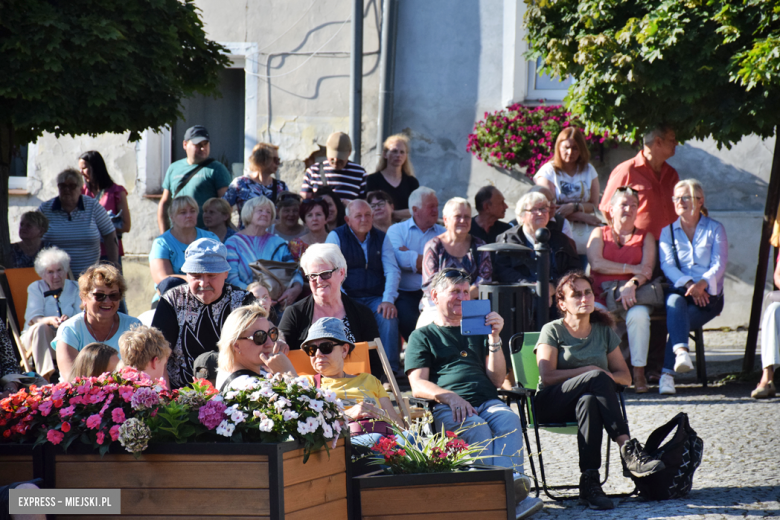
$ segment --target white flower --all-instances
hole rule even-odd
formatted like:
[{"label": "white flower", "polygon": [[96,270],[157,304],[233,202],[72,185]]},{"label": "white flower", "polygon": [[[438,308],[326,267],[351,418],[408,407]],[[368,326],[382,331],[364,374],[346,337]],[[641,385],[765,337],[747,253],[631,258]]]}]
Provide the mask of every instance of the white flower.
[{"label": "white flower", "polygon": [[339,435],[342,429],[341,422],[339,421],[335,421],[332,426],[335,431],[337,436]]},{"label": "white flower", "polygon": [[235,398],[237,396],[238,392],[236,391],[230,391],[225,394],[225,397],[230,400]]},{"label": "white flower", "polygon": [[305,395],[302,395],[298,397],[298,400],[302,402],[308,402],[311,400],[309,396]]},{"label": "white flower", "polygon": [[297,429],[300,434],[303,435],[310,433],[310,431],[306,422],[304,422],[298,421],[298,424]]},{"label": "white flower", "polygon": [[332,403],[336,401],[336,393],[329,390],[322,390],[321,394],[324,400],[329,403]]},{"label": "white flower", "polygon": [[235,429],[235,425],[224,419],[216,429],[216,433],[223,436],[227,437],[231,437]]},{"label": "white flower", "polygon": [[225,413],[226,415],[230,415],[236,411],[240,410],[239,409],[239,405],[237,404],[235,404],[230,406],[225,409]]},{"label": "white flower", "polygon": [[283,419],[284,421],[288,421],[296,419],[300,416],[299,415],[298,413],[292,410],[284,410],[283,413]]},{"label": "white flower", "polygon": [[261,395],[260,391],[256,391],[249,395],[250,400],[254,401],[258,401],[260,399]]},{"label": "white flower", "polygon": [[257,387],[258,383],[256,379],[247,377],[248,378],[243,378],[239,379],[237,383],[235,383],[235,387],[240,390],[251,390]]},{"label": "white flower", "polygon": [[323,434],[325,438],[331,438],[333,435],[333,431],[331,427],[326,423],[323,423],[322,426],[323,430]]},{"label": "white flower", "polygon": [[259,427],[260,431],[268,432],[272,431],[272,430],[274,426],[274,421],[269,418],[265,418],[259,423]]},{"label": "white flower", "polygon": [[283,397],[280,397],[274,404],[274,406],[277,411],[277,412],[281,412],[284,408],[291,406],[292,402],[287,399]]},{"label": "white flower", "polygon": [[305,389],[307,389],[311,388],[310,382],[309,382],[308,378],[304,377],[298,377],[292,380],[292,384],[298,385],[299,386]]},{"label": "white flower", "polygon": [[222,395],[219,394],[212,396],[211,400],[216,401],[222,402],[223,400],[223,399]]},{"label": "white flower", "polygon": [[256,418],[260,418],[261,419],[265,418],[265,414],[264,414],[258,410],[254,410],[253,412],[253,416]]},{"label": "white flower", "polygon": [[230,417],[233,422],[237,424],[243,422],[246,418],[247,416],[248,415],[238,410],[235,410],[231,415]]},{"label": "white flower", "polygon": [[311,432],[312,432],[316,431],[319,425],[319,421],[314,417],[311,417],[307,418],[306,423]]},{"label": "white flower", "polygon": [[309,401],[309,407],[314,411],[318,412],[322,412],[324,404],[322,401],[314,399],[313,399]]},{"label": "white flower", "polygon": [[272,387],[268,386],[266,387],[262,387],[259,391],[262,396],[268,398],[270,398],[276,395]]}]

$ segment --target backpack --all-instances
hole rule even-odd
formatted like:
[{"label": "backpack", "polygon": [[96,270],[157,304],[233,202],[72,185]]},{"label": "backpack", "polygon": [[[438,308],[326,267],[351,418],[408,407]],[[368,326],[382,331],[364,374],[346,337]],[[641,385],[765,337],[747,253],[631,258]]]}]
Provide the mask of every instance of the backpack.
[{"label": "backpack", "polygon": [[[685,497],[691,490],[694,473],[701,463],[703,454],[703,441],[690,426],[687,414],[681,412],[664,425],[652,432],[648,438],[644,450],[650,457],[661,460],[666,468],[654,474],[640,478],[632,477],[641,496],[648,499],[657,500],[664,500]],[[676,430],[669,441],[661,447],[660,443],[676,428]]]}]

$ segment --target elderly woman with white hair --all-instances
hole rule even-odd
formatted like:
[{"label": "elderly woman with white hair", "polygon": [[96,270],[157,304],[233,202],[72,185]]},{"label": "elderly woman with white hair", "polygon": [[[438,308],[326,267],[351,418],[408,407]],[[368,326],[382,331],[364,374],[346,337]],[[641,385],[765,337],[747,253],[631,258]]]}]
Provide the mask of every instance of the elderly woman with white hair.
[{"label": "elderly woman with white hair", "polygon": [[662,374],[659,384],[659,394],[675,394],[674,374],[694,370],[688,350],[689,330],[701,327],[721,313],[724,305],[723,291],[728,255],[728,243],[725,230],[722,224],[708,217],[702,185],[696,179],[687,179],[676,183],[674,190],[673,201],[678,220],[662,229],[659,241],[661,267],[671,286],[666,299],[668,337]]},{"label": "elderly woman with white hair", "polygon": [[67,253],[55,247],[43,249],[36,257],[34,267],[41,279],[29,285],[24,328],[21,339],[26,350],[32,354],[36,370],[41,376],[48,380],[56,369],[54,358],[54,350],[50,347],[57,330],[62,323],[80,312],[81,301],[77,282],[66,278],[70,267],[70,258]]},{"label": "elderly woman with white hair", "polygon": [[[313,244],[303,253],[300,263],[308,281],[312,294],[287,308],[282,317],[279,327],[291,349],[300,349],[307,336],[311,324],[322,318],[329,317],[338,318],[344,322],[347,332],[347,338],[352,342],[372,341],[379,336],[378,327],[372,311],[367,307],[351,299],[340,290],[347,274],[347,263],[339,247],[334,244]],[[371,358],[372,374],[382,373],[381,366]]]},{"label": "elderly woman with white hair", "polygon": [[472,216],[470,203],[465,198],[455,197],[447,201],[442,212],[445,231],[427,242],[423,253],[422,286],[425,295],[422,300],[422,312],[417,324],[417,328],[431,323],[434,318],[436,308],[430,297],[430,286],[432,278],[441,270],[449,267],[466,270],[470,277],[470,298],[478,299],[478,285],[492,282],[493,270],[490,253],[477,251],[479,247],[486,244],[483,240],[470,234]]},{"label": "elderly woman with white hair", "polygon": [[118,245],[115,227],[104,208],[94,199],[80,193],[83,182],[83,176],[74,169],[66,169],[59,173],[56,178],[59,195],[42,203],[38,209],[48,220],[49,226],[42,239],[58,247],[69,254],[74,275],[78,277],[89,267],[99,261],[101,252],[101,239],[104,243],[106,258],[117,266],[118,260]]},{"label": "elderly woman with white hair", "polygon": [[[268,260],[284,262],[294,262],[294,258],[290,252],[287,242],[278,236],[267,232],[276,217],[276,211],[272,202],[263,195],[246,201],[241,211],[241,219],[244,225],[244,229],[227,240],[225,244],[228,253],[227,260],[230,266],[227,282],[244,290],[255,279],[250,264],[259,260]],[[296,272],[289,285],[276,301],[283,307],[292,304],[301,293],[304,281],[302,276]]]}]

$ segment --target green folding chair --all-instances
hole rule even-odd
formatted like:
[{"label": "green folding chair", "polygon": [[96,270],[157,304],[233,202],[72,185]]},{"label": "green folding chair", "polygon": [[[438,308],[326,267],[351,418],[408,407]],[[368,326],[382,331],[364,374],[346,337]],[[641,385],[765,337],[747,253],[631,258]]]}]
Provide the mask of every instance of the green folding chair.
[{"label": "green folding chair", "polygon": [[[536,444],[536,455],[538,459],[541,478],[541,488],[549,498],[558,501],[578,498],[578,494],[555,494],[550,490],[559,490],[578,489],[579,485],[548,485],[545,473],[539,430],[542,429],[561,434],[577,434],[577,422],[561,423],[540,423],[535,420],[536,414],[534,399],[540,376],[534,349],[539,337],[539,332],[521,332],[512,336],[509,343],[513,370],[518,386],[511,392],[502,392],[508,399],[517,402],[526,448],[529,454],[528,458],[536,488],[536,497],[540,495],[540,488],[532,453],[528,449],[530,442],[528,434],[528,426],[534,429]],[[607,437],[606,455],[602,485],[607,481],[609,475],[610,449],[611,438]],[[618,395],[624,419],[628,422],[622,391],[622,387],[618,387]],[[608,496],[630,496],[635,492],[624,494],[614,494]]]}]

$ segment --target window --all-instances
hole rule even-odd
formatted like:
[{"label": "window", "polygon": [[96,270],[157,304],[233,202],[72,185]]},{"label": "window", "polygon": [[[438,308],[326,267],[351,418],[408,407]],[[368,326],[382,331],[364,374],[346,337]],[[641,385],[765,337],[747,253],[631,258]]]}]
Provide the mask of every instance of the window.
[{"label": "window", "polygon": [[16,148],[13,152],[11,158],[9,184],[9,189],[18,189],[27,190],[28,157],[30,150],[32,147],[28,145],[24,145]]},{"label": "window", "polygon": [[540,99],[561,101],[566,95],[569,87],[573,82],[572,78],[568,77],[562,81],[556,77],[552,77],[546,74],[542,74],[538,72],[542,65],[542,61],[539,57],[536,62],[528,61],[528,83],[526,99],[531,100]]}]

